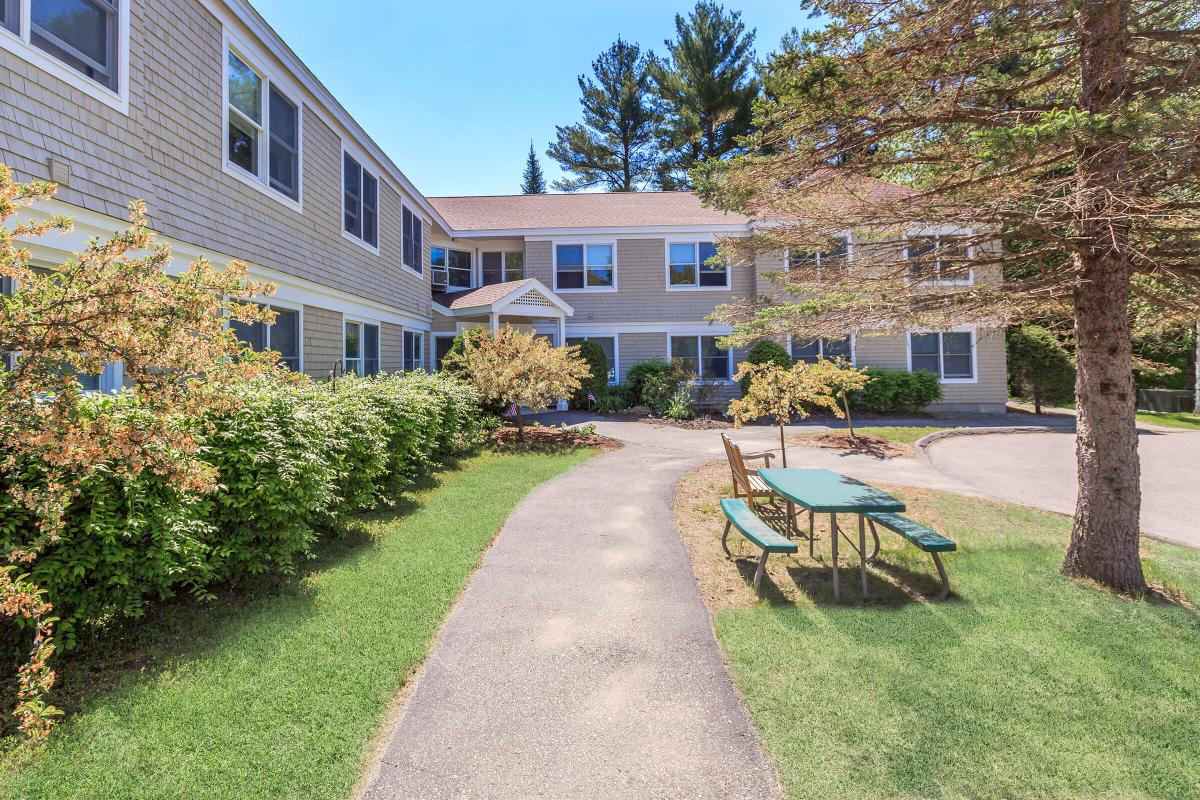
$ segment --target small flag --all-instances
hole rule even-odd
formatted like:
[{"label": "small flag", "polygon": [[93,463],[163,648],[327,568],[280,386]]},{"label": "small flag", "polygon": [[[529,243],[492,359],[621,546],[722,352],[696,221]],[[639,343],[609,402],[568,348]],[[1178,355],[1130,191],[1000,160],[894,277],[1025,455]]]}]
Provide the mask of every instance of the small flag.
[{"label": "small flag", "polygon": [[597,401],[597,399],[593,392],[590,389],[587,395],[587,399],[590,404],[595,404]]},{"label": "small flag", "polygon": [[518,413],[518,409],[517,404],[514,403],[509,406],[508,415],[515,417]]}]

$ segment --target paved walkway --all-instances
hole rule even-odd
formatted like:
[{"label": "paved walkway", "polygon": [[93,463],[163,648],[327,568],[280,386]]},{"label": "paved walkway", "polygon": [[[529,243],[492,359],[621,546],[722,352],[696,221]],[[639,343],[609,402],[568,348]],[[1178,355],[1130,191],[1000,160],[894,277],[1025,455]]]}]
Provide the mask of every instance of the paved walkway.
[{"label": "paved walkway", "polygon": [[514,512],[452,613],[420,674],[365,796],[371,800],[430,798],[742,798],[764,800],[781,796],[776,779],[726,670],[685,549],[676,532],[671,511],[674,487],[680,476],[712,455],[634,444],[596,458],[535,490]]}]

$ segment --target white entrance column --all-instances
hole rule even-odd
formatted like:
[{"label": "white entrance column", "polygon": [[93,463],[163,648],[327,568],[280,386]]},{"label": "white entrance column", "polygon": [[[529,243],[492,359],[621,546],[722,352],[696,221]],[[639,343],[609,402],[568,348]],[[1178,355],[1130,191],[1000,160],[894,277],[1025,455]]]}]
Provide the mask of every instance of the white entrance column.
[{"label": "white entrance column", "polygon": [[499,326],[499,322],[500,316],[498,313],[492,313],[490,316],[490,329],[493,331],[498,330]]},{"label": "white entrance column", "polygon": [[566,346],[566,337],[565,316],[560,316],[558,320],[558,346],[562,347]]}]

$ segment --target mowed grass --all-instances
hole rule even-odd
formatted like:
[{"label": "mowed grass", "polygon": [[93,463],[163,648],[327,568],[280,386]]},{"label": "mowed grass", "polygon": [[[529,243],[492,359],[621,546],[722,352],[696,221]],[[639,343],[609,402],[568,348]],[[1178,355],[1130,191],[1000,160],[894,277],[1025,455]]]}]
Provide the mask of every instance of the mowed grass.
[{"label": "mowed grass", "polygon": [[912,444],[927,435],[951,428],[947,426],[868,426],[856,425],[855,429],[856,433],[874,435],[892,442],[907,444]]},{"label": "mowed grass", "polygon": [[[843,571],[843,606],[832,606],[825,578],[808,573],[803,560],[789,570],[821,588],[803,592],[793,606],[769,589],[774,603],[718,612],[715,622],[720,642],[792,800],[811,798],[1200,798],[1200,618],[1188,603],[1131,601],[1058,574],[1071,521],[1049,513],[935,493],[908,496],[911,514],[956,539],[961,549],[947,560],[957,598],[932,603],[908,596],[878,573],[872,580],[878,602],[860,606],[857,570]],[[1147,541],[1146,562],[1150,579],[1177,596],[1200,597],[1200,553]],[[927,593],[936,585],[927,556],[885,533],[887,571]]]},{"label": "mowed grass", "polygon": [[1184,412],[1137,412],[1138,421],[1146,423],[1190,430],[1200,430],[1200,415]]},{"label": "mowed grass", "polygon": [[307,576],[246,602],[195,608],[146,624],[142,643],[124,659],[130,663],[59,727],[48,745],[26,763],[11,765],[0,779],[0,796],[25,800],[107,800],[175,798],[225,800],[337,799],[346,797],[354,785],[379,724],[410,670],[425,656],[431,640],[481,555],[518,501],[534,487],[588,458],[591,450],[553,454],[480,454],[439,475],[440,485],[414,496],[403,512],[375,515],[356,539],[334,546]]}]

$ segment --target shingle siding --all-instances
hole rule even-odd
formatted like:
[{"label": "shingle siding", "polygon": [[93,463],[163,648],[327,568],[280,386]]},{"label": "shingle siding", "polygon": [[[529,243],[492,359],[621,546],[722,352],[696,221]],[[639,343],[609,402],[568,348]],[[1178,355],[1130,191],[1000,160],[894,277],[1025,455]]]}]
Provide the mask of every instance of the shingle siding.
[{"label": "shingle siding", "polygon": [[304,310],[304,372],[314,379],[326,378],[342,355],[343,331],[343,318],[341,313],[321,308],[305,305]]},{"label": "shingle siding", "polygon": [[[401,193],[380,175],[378,255],[342,237],[341,139],[303,97],[290,98],[302,104],[302,213],[223,172],[223,87],[225,58],[221,22],[194,0],[132,0],[128,117],[6,50],[0,50],[0,90],[6,98],[0,105],[0,160],[12,166],[20,179],[49,179],[48,158],[60,159],[70,165],[70,181],[57,193],[58,200],[123,219],[128,201],[139,198],[148,202],[151,226],[167,236],[377,302],[418,317],[429,316],[428,269],[418,278],[401,267]],[[424,238],[427,265],[430,231],[427,225]]]},{"label": "shingle siding", "polygon": [[383,372],[400,372],[403,368],[403,327],[385,322],[381,326],[380,344],[381,352],[381,368]]}]

